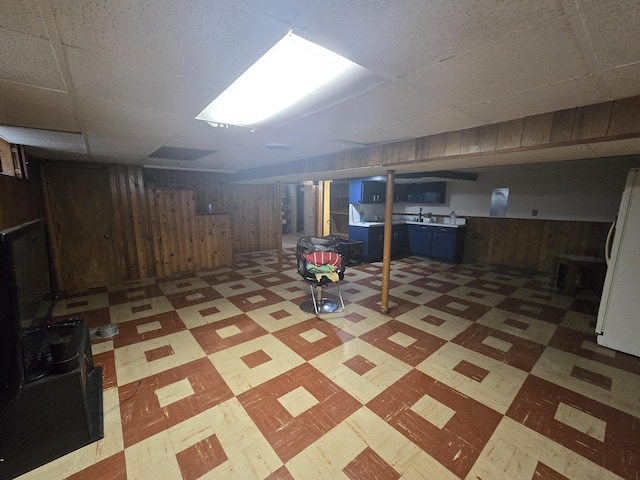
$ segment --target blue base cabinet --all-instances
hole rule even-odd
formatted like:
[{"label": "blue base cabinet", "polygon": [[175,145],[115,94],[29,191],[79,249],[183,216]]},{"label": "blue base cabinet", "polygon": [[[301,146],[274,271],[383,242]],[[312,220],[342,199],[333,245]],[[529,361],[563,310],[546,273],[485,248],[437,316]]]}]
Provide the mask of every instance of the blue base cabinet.
[{"label": "blue base cabinet", "polygon": [[[393,257],[407,253],[432,258],[443,261],[457,263],[461,262],[463,258],[466,227],[441,227],[433,225],[403,224],[395,224],[392,230],[391,255]],[[364,242],[363,249],[363,256],[368,261],[378,261],[383,258],[384,226],[365,226],[349,225],[349,240],[360,241]]]},{"label": "blue base cabinet", "polygon": [[382,259],[383,254],[384,228],[383,226],[375,226],[371,227],[349,226],[349,240],[363,241],[363,256],[368,261],[377,261]]},{"label": "blue base cabinet", "polygon": [[409,250],[411,254],[423,256],[440,260],[457,263],[462,261],[464,250],[465,235],[466,231],[465,227],[444,227],[408,224]]}]

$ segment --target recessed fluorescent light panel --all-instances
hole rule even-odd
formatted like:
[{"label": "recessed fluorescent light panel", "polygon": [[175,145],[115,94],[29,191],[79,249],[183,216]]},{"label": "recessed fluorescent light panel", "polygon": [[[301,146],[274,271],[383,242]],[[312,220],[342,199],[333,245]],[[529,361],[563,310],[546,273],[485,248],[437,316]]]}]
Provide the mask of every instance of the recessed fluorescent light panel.
[{"label": "recessed fluorescent light panel", "polygon": [[263,125],[275,117],[282,119],[280,114],[313,95],[327,85],[333,82],[335,91],[336,80],[344,76],[353,78],[362,77],[362,71],[371,73],[347,59],[321,46],[289,32],[199,114],[196,118],[214,124],[232,125],[254,127]]}]

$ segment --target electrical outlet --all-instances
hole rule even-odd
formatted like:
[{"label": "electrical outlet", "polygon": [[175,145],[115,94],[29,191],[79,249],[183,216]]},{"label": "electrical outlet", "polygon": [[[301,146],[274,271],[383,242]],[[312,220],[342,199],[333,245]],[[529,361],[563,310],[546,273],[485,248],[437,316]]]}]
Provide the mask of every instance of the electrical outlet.
[{"label": "electrical outlet", "polygon": [[532,216],[535,217],[538,215],[538,210],[534,209],[533,211],[532,209]]}]

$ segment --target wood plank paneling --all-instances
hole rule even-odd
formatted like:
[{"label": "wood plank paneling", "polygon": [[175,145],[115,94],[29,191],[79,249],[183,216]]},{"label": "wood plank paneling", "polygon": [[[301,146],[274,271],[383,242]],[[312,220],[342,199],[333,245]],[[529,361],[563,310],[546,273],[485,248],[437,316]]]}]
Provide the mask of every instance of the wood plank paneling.
[{"label": "wood plank paneling", "polygon": [[491,152],[495,151],[497,147],[497,141],[499,124],[493,124],[491,125],[486,125],[481,128],[482,134],[481,141],[481,145],[480,152]]},{"label": "wood plank paneling", "polygon": [[573,131],[572,140],[586,139],[606,137],[611,117],[613,102],[605,102],[597,104],[583,107],[577,109],[575,123]]},{"label": "wood plank paneling", "polygon": [[423,162],[428,169],[427,163],[433,160],[443,160],[448,157],[471,156],[504,152],[540,150],[556,147],[562,144],[574,145],[611,140],[621,137],[628,138],[640,138],[640,96],[526,117],[483,126],[476,129],[439,133],[415,139],[357,149],[349,152],[348,157],[344,152],[247,170],[237,174],[224,176],[226,181],[238,181],[279,177],[304,173],[317,173],[385,164],[405,164]]},{"label": "wood plank paneling", "polygon": [[481,130],[478,126],[474,128],[466,129],[462,131],[460,154],[464,154],[475,153],[480,151],[481,139]]},{"label": "wood plank paneling", "polygon": [[554,112],[553,117],[552,128],[550,140],[553,143],[558,143],[569,142],[572,138],[572,136],[577,109],[573,108]]},{"label": "wood plank paneling", "polygon": [[525,118],[521,146],[533,146],[548,143],[550,142],[553,119],[553,113],[546,113]]},{"label": "wood plank paneling", "polygon": [[605,240],[610,224],[598,222],[565,221],[472,217],[467,219],[467,238],[464,256],[465,261],[510,266],[548,272],[552,271],[554,256],[560,254],[576,254],[602,257]]},{"label": "wood plank paneling", "polygon": [[230,215],[224,213],[214,215],[197,213],[206,211],[206,204],[214,202],[220,188],[216,187],[217,177],[180,171],[180,176],[170,171],[160,171],[151,179],[153,183],[179,184],[181,188],[145,188],[142,168],[138,166],[122,166],[110,165],[109,170],[115,228],[122,281],[216,268],[233,264],[232,228]]},{"label": "wood plank paneling", "polygon": [[510,149],[517,148],[521,146],[524,124],[524,119],[518,119],[499,123],[497,140],[496,145],[496,150]]},{"label": "wood plank paneling", "polygon": [[428,159],[439,158],[444,157],[445,153],[446,143],[446,133],[439,134],[433,135],[430,138],[428,150]]},{"label": "wood plank paneling", "polygon": [[637,113],[640,112],[640,96],[636,97],[618,100],[614,102],[611,114],[611,119],[607,133],[611,136],[631,134],[640,130],[640,115]]},{"label": "wood plank paneling", "polygon": [[459,155],[461,151],[462,131],[459,130],[446,133],[445,148],[445,156],[450,156]]}]

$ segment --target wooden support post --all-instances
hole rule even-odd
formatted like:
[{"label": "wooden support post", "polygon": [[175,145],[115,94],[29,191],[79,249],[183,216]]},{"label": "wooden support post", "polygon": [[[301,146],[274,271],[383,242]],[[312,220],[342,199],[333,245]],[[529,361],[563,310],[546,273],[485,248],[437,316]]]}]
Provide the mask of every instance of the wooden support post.
[{"label": "wooden support post", "polygon": [[387,314],[389,310],[389,290],[391,255],[392,230],[393,226],[393,206],[394,192],[395,170],[387,170],[386,190],[385,211],[384,240],[383,249],[383,263],[381,301],[381,313]]},{"label": "wooden support post", "polygon": [[283,256],[282,241],[283,243],[282,234],[282,205],[284,192],[281,184],[278,180],[275,185],[276,193],[276,199],[275,203],[276,213],[275,218],[279,219],[279,221],[275,231],[277,242],[278,270],[280,273],[283,269]]}]

